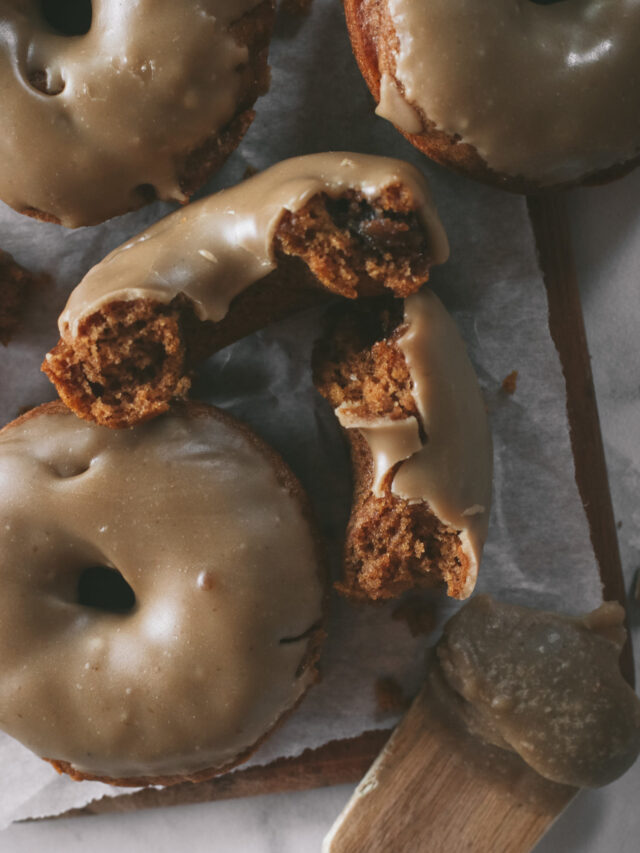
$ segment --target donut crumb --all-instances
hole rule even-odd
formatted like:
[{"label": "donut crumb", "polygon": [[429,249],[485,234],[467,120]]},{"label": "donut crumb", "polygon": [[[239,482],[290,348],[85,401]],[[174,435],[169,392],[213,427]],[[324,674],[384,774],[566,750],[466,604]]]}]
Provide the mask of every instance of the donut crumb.
[{"label": "donut crumb", "polygon": [[113,303],[94,313],[84,321],[72,346],[64,339],[48,354],[42,368],[54,382],[63,401],[81,417],[115,428],[128,426],[132,422],[142,421],[166,411],[172,399],[186,395],[191,381],[184,373],[186,353],[180,330],[180,315],[184,307],[175,300],[166,307],[149,300],[140,299]]},{"label": "donut crumb", "polygon": [[518,371],[513,369],[502,381],[501,388],[504,393],[508,395],[513,395],[515,392],[517,387]]},{"label": "donut crumb", "polygon": [[349,416],[364,419],[388,418],[394,420],[418,416],[408,366],[396,342],[402,331],[401,303],[382,298],[365,305],[341,307],[328,320],[329,331],[316,346],[313,359],[314,380],[321,393],[335,409],[348,407]]},{"label": "donut crumb", "polygon": [[380,497],[370,494],[361,502],[351,521],[345,552],[345,578],[335,586],[343,594],[353,598],[379,600],[395,598],[412,588],[432,588],[446,582],[450,597],[459,597],[463,592],[468,569],[467,560],[462,553],[458,533],[440,522],[425,503],[411,503],[388,492]]}]

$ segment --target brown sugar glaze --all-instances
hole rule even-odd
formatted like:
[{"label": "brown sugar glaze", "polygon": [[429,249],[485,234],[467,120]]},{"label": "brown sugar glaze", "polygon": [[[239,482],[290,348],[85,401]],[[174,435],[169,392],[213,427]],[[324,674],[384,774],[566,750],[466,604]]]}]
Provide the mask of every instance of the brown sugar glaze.
[{"label": "brown sugar glaze", "polygon": [[[54,31],[42,16],[38,0],[5,3],[0,41],[0,85],[4,131],[0,137],[0,197],[13,208],[58,221],[69,227],[96,223],[157,198],[184,202],[237,143],[251,120],[250,105],[265,87],[267,75],[266,52],[273,13],[272,0],[139,0],[136,4],[94,0],[91,27],[84,35],[66,36]],[[214,143],[208,142],[220,132],[228,134]]]},{"label": "brown sugar glaze", "polygon": [[[217,410],[192,404],[134,430],[116,431],[83,422],[57,402],[34,411],[0,432],[0,573],[4,592],[0,604],[0,727],[38,754],[85,776],[121,780],[176,781],[237,763],[296,704],[316,677],[315,663],[323,608],[323,566],[302,490],[281,460],[248,430]],[[132,591],[124,607],[86,599],[84,579],[98,567],[120,573]]]},{"label": "brown sugar glaze", "polygon": [[531,192],[546,187],[611,179],[633,167],[640,154],[639,66],[637,48],[638,4],[616,0],[567,0],[543,4],[529,0],[490,0],[479,11],[469,0],[435,0],[426,4],[405,0],[346,0],[347,17],[355,52],[362,71],[379,104],[377,112],[394,123],[415,146],[438,161],[508,189]]}]

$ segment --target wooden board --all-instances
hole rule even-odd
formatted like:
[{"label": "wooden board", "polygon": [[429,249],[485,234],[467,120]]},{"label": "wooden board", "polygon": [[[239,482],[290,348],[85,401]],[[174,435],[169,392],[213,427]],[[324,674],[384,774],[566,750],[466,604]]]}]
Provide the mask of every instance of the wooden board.
[{"label": "wooden board", "polygon": [[[529,208],[548,294],[550,331],[559,353],[567,385],[567,405],[577,482],[590,527],[592,543],[602,578],[605,599],[616,599],[625,604],[625,591],[617,538],[579,293],[572,257],[569,230],[563,198],[558,196],[529,199]],[[291,790],[299,790],[360,780],[390,735],[390,731],[375,731],[347,740],[336,741],[292,759],[281,759],[265,767],[254,767],[198,784],[187,783],[162,790],[146,790],[113,798],[104,798],[67,814],[94,814],[207,801]],[[530,850],[574,793],[566,790],[532,816],[518,850]],[[633,664],[631,646],[627,643],[622,656],[622,669],[628,680],[633,684]],[[491,844],[505,828],[502,824],[488,839]]]}]

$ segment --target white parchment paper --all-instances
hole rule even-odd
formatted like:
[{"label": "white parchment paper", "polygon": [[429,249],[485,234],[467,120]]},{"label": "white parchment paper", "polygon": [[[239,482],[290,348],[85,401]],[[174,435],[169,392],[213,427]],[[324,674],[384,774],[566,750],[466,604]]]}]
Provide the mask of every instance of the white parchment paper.
[{"label": "white parchment paper", "polygon": [[[350,150],[396,156],[410,160],[427,174],[451,243],[451,260],[433,273],[432,284],[458,321],[481,381],[491,419],[495,454],[494,503],[478,588],[515,602],[579,611],[598,605],[601,590],[586,521],[576,486],[566,418],[564,378],[547,326],[547,303],[524,200],[446,173],[417,153],[386,122],[374,116],[371,99],[354,64],[338,0],[315,0],[311,16],[280,19],[271,52],[272,91],[258,103],[258,115],[244,142],[206,192],[240,181],[248,166],[260,169],[286,157],[323,150]],[[347,452],[332,413],[311,387],[309,364],[312,341],[320,329],[321,312],[308,312],[235,344],[206,363],[194,385],[194,394],[243,418],[280,451],[309,490],[323,530],[332,546],[334,576],[339,574],[339,540],[348,512],[350,483]],[[395,716],[377,711],[372,685],[379,676],[394,675],[408,692],[414,692],[421,678],[425,649],[437,636],[412,638],[405,623],[390,618],[394,606],[355,607],[333,597],[323,662],[323,681],[309,693],[298,712],[254,755],[254,765],[370,729],[394,724]],[[0,245],[28,268],[52,273],[53,285],[40,291],[29,307],[23,330],[0,356],[0,420],[5,424],[23,407],[54,398],[53,389],[38,369],[45,353],[57,340],[56,319],[74,285],[104,254],[169,211],[169,205],[158,204],[97,227],[73,231],[31,221],[0,205]],[[15,819],[51,815],[121,791],[98,783],[75,783],[59,775],[8,736],[0,734],[0,827]],[[499,390],[504,377],[516,368],[519,373],[517,391],[511,398]],[[439,599],[439,623],[450,615],[455,605]]]}]

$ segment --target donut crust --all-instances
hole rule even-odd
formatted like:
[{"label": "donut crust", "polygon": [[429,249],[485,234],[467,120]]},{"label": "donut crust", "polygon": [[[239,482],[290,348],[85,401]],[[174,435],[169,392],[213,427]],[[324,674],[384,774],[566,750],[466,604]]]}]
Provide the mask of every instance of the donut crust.
[{"label": "donut crust", "polygon": [[[245,424],[217,408],[196,401],[174,402],[168,414],[188,418],[211,417],[233,427],[265,458],[275,472],[278,481],[298,505],[313,537],[318,575],[324,590],[321,621],[309,629],[306,646],[302,652],[298,669],[299,675],[310,670],[315,674],[310,686],[321,678],[317,668],[322,644],[326,636],[325,626],[329,602],[328,574],[325,547],[318,530],[308,497],[299,481],[277,452],[259,437]],[[206,768],[193,773],[178,775],[148,776],[118,778],[82,772],[66,761],[53,758],[43,758],[61,774],[66,774],[76,781],[89,780],[124,787],[138,787],[154,785],[168,786],[188,781],[200,782],[225,773],[246,761],[278,727],[282,725],[301,703],[306,694],[306,689],[295,703],[282,713],[275,723],[264,733],[258,741],[231,761],[220,767]],[[69,415],[69,409],[57,399],[30,410],[0,429],[0,435],[37,417],[52,415]]]},{"label": "donut crust", "polygon": [[[587,174],[578,179],[555,184],[550,188],[519,176],[511,176],[497,172],[490,168],[472,145],[462,142],[458,135],[451,136],[437,128],[417,105],[411,104],[421,119],[424,130],[418,134],[412,134],[395,127],[414,147],[439,164],[487,184],[520,194],[536,194],[567,189],[576,186],[606,184],[627,174],[640,164],[640,156],[619,164]],[[377,104],[380,99],[380,84],[382,73],[387,73],[394,79],[399,91],[403,92],[403,85],[395,78],[395,54],[398,48],[398,37],[389,14],[387,0],[343,0],[347,25],[355,58],[366,83]]]}]

